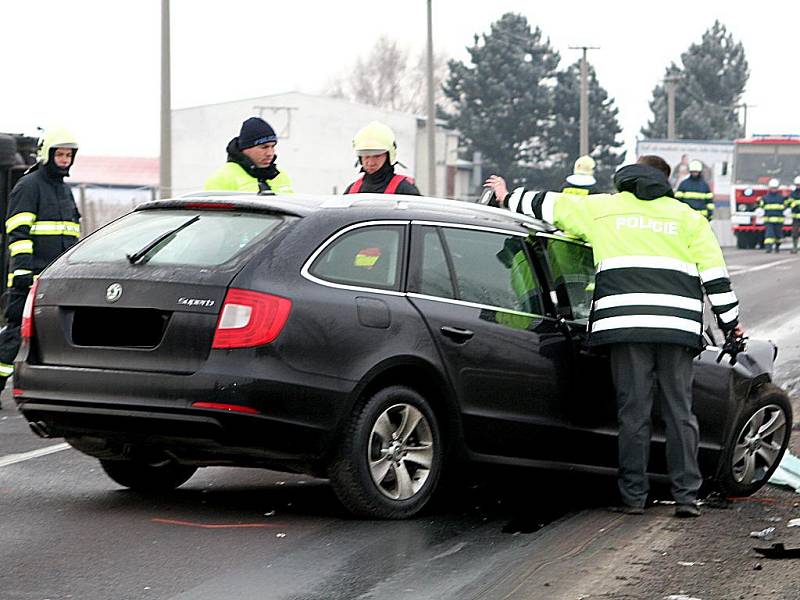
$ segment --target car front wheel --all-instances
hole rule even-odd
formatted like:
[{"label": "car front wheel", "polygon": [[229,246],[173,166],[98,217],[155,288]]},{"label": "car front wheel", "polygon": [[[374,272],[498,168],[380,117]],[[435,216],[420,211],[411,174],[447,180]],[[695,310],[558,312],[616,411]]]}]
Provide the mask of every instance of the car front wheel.
[{"label": "car front wheel", "polygon": [[718,478],[718,487],[721,492],[730,496],[747,496],[754,493],[765,484],[779,464],[788,445],[791,432],[792,418],[792,411],[789,399],[781,389],[771,384],[761,387],[761,392],[756,396],[750,398],[737,419],[733,435],[723,455]]},{"label": "car front wheel", "polygon": [[426,400],[414,390],[403,386],[392,386],[381,390],[372,396],[353,414],[344,430],[336,456],[329,469],[329,476],[336,494],[345,507],[356,515],[377,518],[401,519],[409,517],[420,511],[431,498],[438,482],[442,464],[442,446],[436,417]]},{"label": "car front wheel", "polygon": [[165,461],[161,463],[150,463],[132,460],[101,460],[99,460],[104,471],[112,480],[121,485],[136,491],[147,492],[161,492],[175,489],[190,479],[196,471],[196,467],[183,465],[170,461]]}]

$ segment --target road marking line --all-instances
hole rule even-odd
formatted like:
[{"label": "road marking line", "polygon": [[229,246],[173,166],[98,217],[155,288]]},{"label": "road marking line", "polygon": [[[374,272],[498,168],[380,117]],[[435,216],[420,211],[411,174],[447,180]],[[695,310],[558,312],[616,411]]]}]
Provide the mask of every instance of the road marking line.
[{"label": "road marking line", "polygon": [[180,520],[157,518],[152,518],[151,521],[155,523],[164,524],[176,525],[207,529],[228,529],[251,528],[273,528],[280,526],[277,524],[256,523],[234,524],[206,524]]},{"label": "road marking line", "polygon": [[794,257],[785,259],[773,262],[752,267],[746,268],[742,270],[734,270],[738,268],[733,266],[734,272],[729,271],[730,274],[740,275],[746,273],[767,269],[782,264],[798,260]]},{"label": "road marking line", "polygon": [[44,456],[65,450],[71,447],[66,443],[61,443],[55,445],[24,453],[14,454],[8,455],[4,457],[0,457],[0,468],[39,457]]}]

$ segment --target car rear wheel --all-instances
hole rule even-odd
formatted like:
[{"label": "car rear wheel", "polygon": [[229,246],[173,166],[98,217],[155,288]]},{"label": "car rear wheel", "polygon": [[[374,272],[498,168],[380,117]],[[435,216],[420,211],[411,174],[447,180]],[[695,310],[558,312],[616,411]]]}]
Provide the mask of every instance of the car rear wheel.
[{"label": "car rear wheel", "polygon": [[173,490],[189,480],[197,470],[197,467],[181,465],[172,461],[165,461],[157,463],[150,463],[132,460],[100,460],[100,464],[107,475],[118,484],[136,491],[149,492],[157,492]]},{"label": "car rear wheel", "polygon": [[392,386],[379,391],[371,397],[353,414],[344,430],[336,456],[329,469],[329,476],[337,496],[347,509],[359,516],[396,519],[407,518],[419,512],[432,497],[438,482],[442,465],[442,446],[436,417],[426,400],[414,390],[403,386]]},{"label": "car rear wheel", "polygon": [[718,487],[722,493],[731,496],[747,496],[753,494],[764,485],[779,464],[788,445],[791,432],[792,418],[792,411],[789,399],[781,389],[771,384],[763,385],[758,395],[750,398],[737,419],[733,435],[723,455],[718,481]]}]

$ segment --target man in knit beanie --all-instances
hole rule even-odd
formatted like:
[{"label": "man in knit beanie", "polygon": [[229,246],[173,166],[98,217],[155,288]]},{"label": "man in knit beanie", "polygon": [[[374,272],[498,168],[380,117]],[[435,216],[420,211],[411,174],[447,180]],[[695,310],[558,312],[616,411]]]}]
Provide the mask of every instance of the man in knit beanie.
[{"label": "man in knit beanie", "polygon": [[258,117],[250,117],[243,122],[238,136],[232,139],[227,145],[228,161],[206,180],[204,186],[206,190],[229,190],[251,192],[270,192],[278,194],[293,193],[291,182],[287,174],[277,168],[275,148],[278,140],[274,130],[267,122]]}]

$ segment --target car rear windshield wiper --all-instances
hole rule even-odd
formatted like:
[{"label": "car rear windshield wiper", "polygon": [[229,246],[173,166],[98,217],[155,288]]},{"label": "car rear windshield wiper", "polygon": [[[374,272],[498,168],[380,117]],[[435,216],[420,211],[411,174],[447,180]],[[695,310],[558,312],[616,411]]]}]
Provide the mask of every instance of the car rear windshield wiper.
[{"label": "car rear windshield wiper", "polygon": [[132,265],[138,262],[155,248],[159,246],[163,247],[177,235],[181,231],[200,219],[200,215],[197,215],[177,227],[160,235],[156,239],[149,243],[142,249],[132,254],[126,254],[127,258]]}]

